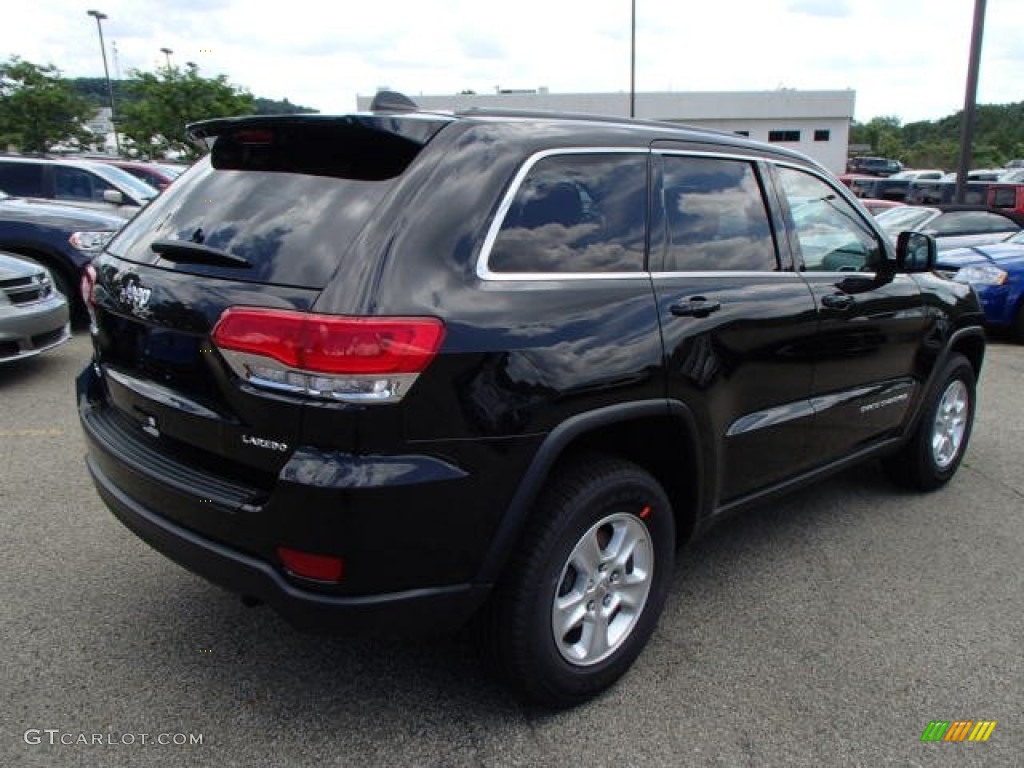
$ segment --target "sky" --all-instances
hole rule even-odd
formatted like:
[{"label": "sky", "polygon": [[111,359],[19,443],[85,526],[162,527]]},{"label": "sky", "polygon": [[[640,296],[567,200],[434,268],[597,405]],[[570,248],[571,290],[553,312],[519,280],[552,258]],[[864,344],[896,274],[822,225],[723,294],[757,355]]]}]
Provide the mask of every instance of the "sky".
[{"label": "sky", "polygon": [[[112,77],[167,66],[161,48],[170,48],[173,66],[197,63],[201,76],[220,76],[260,97],[283,99],[327,113],[354,112],[357,97],[387,87],[414,96],[546,87],[553,93],[629,92],[631,0],[516,0],[502,3],[456,0],[292,0],[284,4],[255,0],[44,0],[11,4],[0,27],[0,59],[15,55],[37,64],[54,64],[68,77],[104,75],[96,22],[86,11],[96,8],[109,16],[103,23]],[[896,116],[904,123],[942,118],[963,107],[975,0],[636,0],[636,91],[855,90],[855,119],[863,123],[877,116]],[[1024,101],[1024,5],[1021,0],[988,0],[977,103],[990,104]]]}]

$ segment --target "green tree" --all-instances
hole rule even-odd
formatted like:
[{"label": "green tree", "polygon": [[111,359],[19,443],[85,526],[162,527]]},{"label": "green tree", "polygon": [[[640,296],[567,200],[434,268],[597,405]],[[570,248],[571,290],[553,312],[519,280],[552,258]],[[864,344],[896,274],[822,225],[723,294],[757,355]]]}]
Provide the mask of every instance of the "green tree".
[{"label": "green tree", "polygon": [[44,152],[61,143],[76,148],[90,147],[102,140],[87,130],[85,124],[95,111],[87,100],[78,95],[53,64],[40,66],[13,56],[0,65],[0,149],[12,146],[25,152]]},{"label": "green tree", "polygon": [[872,153],[891,158],[899,159],[903,153],[903,143],[901,135],[901,123],[899,118],[894,116],[874,117],[867,124],[855,123],[851,126],[850,142],[869,145]]},{"label": "green tree", "polygon": [[164,158],[170,153],[179,153],[190,159],[195,158],[200,152],[185,136],[186,123],[212,118],[251,114],[254,110],[254,98],[249,92],[229,84],[224,74],[214,78],[200,77],[197,66],[190,64],[183,70],[176,67],[165,68],[154,74],[133,70],[125,84],[127,98],[120,115],[119,129],[131,142],[129,153],[148,158]]}]

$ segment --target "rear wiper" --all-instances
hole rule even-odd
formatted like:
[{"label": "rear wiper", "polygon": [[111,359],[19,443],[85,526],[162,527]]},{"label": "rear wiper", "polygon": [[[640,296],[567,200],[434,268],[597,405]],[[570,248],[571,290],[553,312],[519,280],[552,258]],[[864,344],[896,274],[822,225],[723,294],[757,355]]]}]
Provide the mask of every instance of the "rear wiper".
[{"label": "rear wiper", "polygon": [[194,242],[174,240],[158,240],[151,243],[150,249],[162,257],[174,262],[189,263],[200,263],[245,268],[251,267],[251,263],[244,258]]}]

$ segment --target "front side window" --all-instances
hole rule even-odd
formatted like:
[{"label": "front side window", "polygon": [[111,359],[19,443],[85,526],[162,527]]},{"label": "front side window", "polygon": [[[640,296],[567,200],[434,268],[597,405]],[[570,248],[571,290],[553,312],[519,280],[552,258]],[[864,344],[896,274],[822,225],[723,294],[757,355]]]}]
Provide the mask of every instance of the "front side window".
[{"label": "front side window", "polygon": [[88,172],[75,168],[58,166],[54,168],[55,197],[59,200],[82,201],[92,201],[103,202],[103,190],[114,189],[110,184]]},{"label": "front side window", "polygon": [[778,271],[778,259],[762,191],[754,165],[747,161],[705,157],[664,156],[663,170],[664,180],[663,195],[668,234],[668,247],[665,271]]},{"label": "front side window", "polygon": [[870,228],[855,209],[830,186],[816,176],[791,168],[780,168],[778,172],[782,190],[789,209],[789,224],[795,235],[795,245],[798,251],[797,260],[802,269],[810,271],[862,271],[874,268],[883,257],[882,246]]},{"label": "front side window", "polygon": [[638,153],[582,153],[543,157],[532,166],[517,191],[492,247],[488,264],[490,271],[509,273],[607,273],[643,271],[646,233],[647,155]]}]

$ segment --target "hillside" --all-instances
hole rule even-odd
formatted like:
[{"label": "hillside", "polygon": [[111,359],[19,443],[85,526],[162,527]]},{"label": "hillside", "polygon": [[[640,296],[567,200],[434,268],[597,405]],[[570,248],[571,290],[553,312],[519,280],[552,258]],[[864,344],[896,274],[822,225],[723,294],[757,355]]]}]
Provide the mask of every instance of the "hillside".
[{"label": "hillside", "polygon": [[[70,78],[69,81],[77,93],[85,97],[98,108],[108,106],[108,98],[106,82],[105,78]],[[256,114],[316,113],[318,110],[294,104],[287,99],[278,100],[255,96],[254,100],[256,107]],[[116,102],[120,104],[131,103],[132,97],[124,86],[125,81],[113,80],[112,85],[114,90]]]},{"label": "hillside", "polygon": [[[958,161],[962,112],[933,121],[923,121],[902,125],[897,117],[878,117],[865,124],[854,123],[851,128],[850,142],[870,145],[874,153],[898,159],[910,167],[936,167],[954,169]],[[1002,105],[978,105],[972,151],[973,167],[998,167],[1015,158],[1024,158],[1024,101]]]}]

